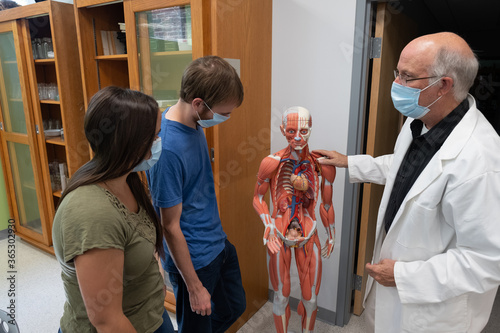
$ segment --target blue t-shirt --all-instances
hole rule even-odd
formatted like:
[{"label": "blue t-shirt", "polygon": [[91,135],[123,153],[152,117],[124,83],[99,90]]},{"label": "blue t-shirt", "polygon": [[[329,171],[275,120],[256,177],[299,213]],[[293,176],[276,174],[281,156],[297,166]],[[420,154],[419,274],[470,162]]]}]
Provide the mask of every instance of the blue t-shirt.
[{"label": "blue t-shirt", "polygon": [[[206,139],[202,128],[193,129],[178,122],[165,119],[167,109],[162,115],[161,130],[159,134],[162,141],[162,152],[159,160],[147,173],[148,181],[153,203],[158,214],[160,215],[160,208],[170,208],[182,202],[182,211],[180,219],[180,226],[186,240],[195,270],[202,268],[211,263],[224,248],[226,236],[221,225],[216,198],[211,164]],[[162,263],[165,270],[169,272],[177,272],[177,269],[170,255],[165,243],[165,249],[166,259]]]}]

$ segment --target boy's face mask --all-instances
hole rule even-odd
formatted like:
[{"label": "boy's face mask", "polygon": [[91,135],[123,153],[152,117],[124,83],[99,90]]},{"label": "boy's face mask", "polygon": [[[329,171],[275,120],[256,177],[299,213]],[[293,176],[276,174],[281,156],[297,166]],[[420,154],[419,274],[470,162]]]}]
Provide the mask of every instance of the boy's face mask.
[{"label": "boy's face mask", "polygon": [[219,124],[229,119],[230,117],[221,115],[212,111],[210,107],[204,102],[205,106],[213,113],[213,118],[211,119],[202,120],[196,110],[195,111],[197,114],[199,119],[197,122],[201,127],[206,128],[214,126]]}]

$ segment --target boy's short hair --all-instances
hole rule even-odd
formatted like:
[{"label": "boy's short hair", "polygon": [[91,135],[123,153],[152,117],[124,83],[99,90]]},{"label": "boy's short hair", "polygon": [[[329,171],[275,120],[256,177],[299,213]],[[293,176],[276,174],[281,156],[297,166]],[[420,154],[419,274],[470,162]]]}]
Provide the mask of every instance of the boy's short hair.
[{"label": "boy's short hair", "polygon": [[243,101],[244,93],[242,84],[236,70],[225,60],[217,56],[206,56],[197,59],[190,63],[184,72],[181,83],[180,98],[185,102],[190,103],[196,98],[201,98],[211,107],[221,103],[227,103],[234,102],[238,108]]}]

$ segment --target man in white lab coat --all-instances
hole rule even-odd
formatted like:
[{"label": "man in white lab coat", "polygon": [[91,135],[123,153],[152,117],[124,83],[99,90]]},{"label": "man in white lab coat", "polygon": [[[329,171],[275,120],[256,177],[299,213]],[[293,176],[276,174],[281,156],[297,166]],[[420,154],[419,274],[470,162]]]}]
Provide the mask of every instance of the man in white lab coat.
[{"label": "man in white lab coat", "polygon": [[417,38],[406,46],[400,56],[391,93],[395,108],[408,118],[399,134],[393,154],[374,158],[368,155],[346,156],[334,151],[317,151],[325,156],[321,163],[348,168],[350,182],[370,182],[385,185],[378,215],[373,262],[365,266],[369,274],[365,299],[366,315],[375,331],[380,333],[421,332],[480,332],[488,321],[500,280],[500,137],[477,108],[474,98],[468,94],[478,70],[478,63],[471,49],[462,38],[452,33],[438,33]]}]

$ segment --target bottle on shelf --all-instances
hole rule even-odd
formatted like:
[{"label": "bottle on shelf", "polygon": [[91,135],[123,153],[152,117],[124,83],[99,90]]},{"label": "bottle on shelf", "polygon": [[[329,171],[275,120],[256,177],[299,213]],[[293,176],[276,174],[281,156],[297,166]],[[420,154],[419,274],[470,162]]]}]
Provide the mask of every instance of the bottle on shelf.
[{"label": "bottle on shelf", "polygon": [[59,93],[57,84],[53,83],[38,83],[38,87],[39,97],[40,100],[52,100],[59,101]]},{"label": "bottle on shelf", "polygon": [[61,121],[58,119],[44,119],[43,121],[43,125],[44,133],[46,138],[59,137],[64,140],[63,135],[63,133],[61,125]]},{"label": "bottle on shelf", "polygon": [[34,38],[32,42],[33,53],[34,59],[42,59],[43,57],[43,49],[42,47],[40,38]]},{"label": "bottle on shelf", "polygon": [[54,53],[52,43],[52,39],[49,37],[45,37],[42,39],[42,43],[43,55],[45,59],[53,59],[54,57]]},{"label": "bottle on shelf", "polygon": [[36,42],[36,38],[34,39],[32,39],[32,48],[33,58],[34,60],[38,59],[37,47]]},{"label": "bottle on shelf", "polygon": [[45,57],[43,49],[42,42],[41,38],[36,38],[35,41],[36,50],[37,54],[37,59],[45,59]]}]

